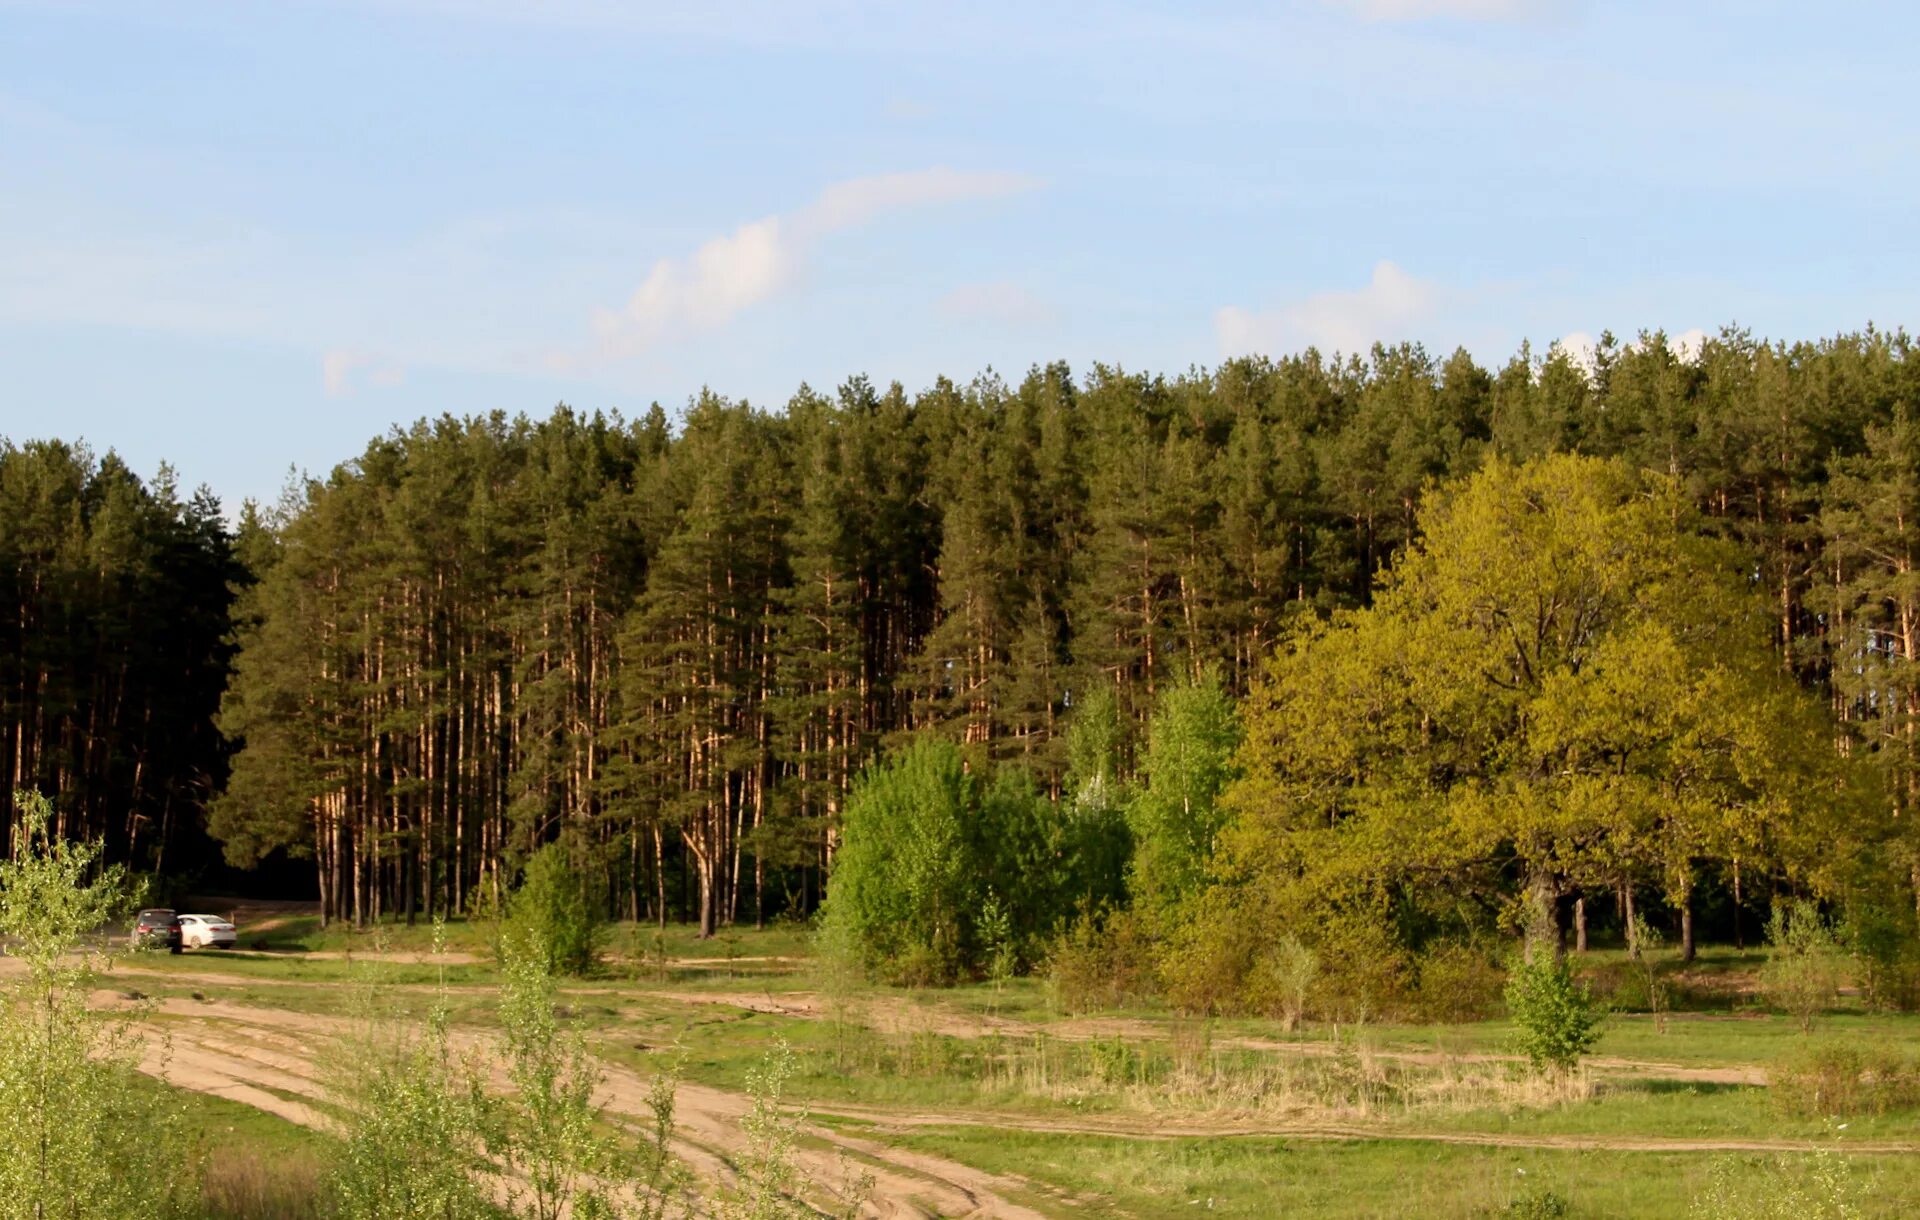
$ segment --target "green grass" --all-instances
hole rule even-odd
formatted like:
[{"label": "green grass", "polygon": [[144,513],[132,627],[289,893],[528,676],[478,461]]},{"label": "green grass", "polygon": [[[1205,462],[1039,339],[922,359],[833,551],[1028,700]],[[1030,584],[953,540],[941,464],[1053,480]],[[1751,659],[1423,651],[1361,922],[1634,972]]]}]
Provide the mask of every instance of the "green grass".
[{"label": "green grass", "polygon": [[[1424,1218],[1529,1214],[1508,1209],[1549,1192],[1567,1203],[1572,1217],[1684,1216],[1687,1200],[1704,1188],[1717,1155],[1505,1149],[1393,1141],[1307,1141],[1256,1137],[1152,1140],[952,1128],[885,1136],[897,1145],[1026,1179],[1049,1190],[1038,1198],[1070,1196],[1074,1214],[1152,1218],[1200,1215]],[[1906,1201],[1920,1191],[1920,1158],[1860,1156],[1853,1162],[1870,1196],[1866,1216],[1908,1215]]]},{"label": "green grass", "polygon": [[[607,1060],[648,1074],[676,1062],[690,1080],[739,1091],[776,1041],[789,1042],[800,1059],[788,1096],[803,1106],[855,1105],[970,1117],[984,1127],[870,1129],[868,1136],[1032,1180],[1034,1206],[1099,1215],[1192,1216],[1208,1209],[1230,1215],[1493,1215],[1545,1188],[1571,1203],[1573,1215],[1673,1215],[1705,1181],[1715,1156],[1701,1153],[1504,1149],[1387,1138],[1396,1135],[1783,1140],[1823,1138],[1827,1122],[1783,1115],[1764,1086],[1597,1072],[1592,1097],[1551,1103],[1524,1086],[1518,1065],[1410,1062],[1387,1052],[1435,1052],[1454,1057],[1505,1053],[1510,1031],[1504,1020],[1452,1025],[1282,1028],[1261,1019],[1195,1020],[1146,1003],[1075,1026],[1108,1036],[1065,1038],[1048,987],[1035,979],[926,992],[844,982],[812,961],[749,962],[746,958],[800,958],[809,948],[803,929],[780,927],[718,943],[670,928],[664,982],[653,964],[612,957],[597,977],[562,984],[563,1013]],[[353,1012],[353,984],[379,980],[381,1006],[403,1019],[424,1015],[436,1001],[440,968],[407,962],[314,960],[292,953],[268,957],[148,955],[137,964],[153,973],[106,981],[153,995],[192,996],[337,1016]],[[1809,1044],[1791,1021],[1738,998],[1717,1010],[1678,1013],[1661,1034],[1644,1013],[1609,1017],[1597,1054],[1660,1064],[1771,1069]],[[1384,1138],[1336,1142],[1257,1136],[1161,1140],[1028,1133],[1017,1122],[1106,1116],[1151,1131],[1157,1116],[1270,1128],[1310,1124],[1366,1127]],[[1920,1016],[1866,1012],[1850,1001],[1823,1018],[1814,1036],[1920,1059]],[[444,973],[455,1024],[479,1030],[497,1027],[496,970],[488,963],[449,966]],[[1920,1142],[1920,1109],[1848,1118],[1844,1139]],[[847,1021],[757,1012],[676,995],[804,997]],[[1860,1158],[1885,1192],[1920,1191],[1920,1158]],[[1736,996],[1755,955],[1707,952],[1695,969]],[[1248,1042],[1333,1044],[1350,1048],[1336,1056],[1243,1045]],[[954,1024],[1011,1027],[1008,1035],[963,1038],[931,1031]],[[1436,1076],[1471,1085],[1437,1103],[1419,1100]],[[407,953],[421,931],[382,938],[388,951]],[[608,947],[619,955],[622,936],[652,937],[644,928],[615,930]],[[324,944],[372,945],[332,931]]]},{"label": "green grass", "polygon": [[247,1106],[208,1095],[175,1090],[192,1128],[199,1136],[198,1154],[205,1159],[198,1220],[308,1220],[319,1216],[319,1187],[330,1142],[325,1136]]}]

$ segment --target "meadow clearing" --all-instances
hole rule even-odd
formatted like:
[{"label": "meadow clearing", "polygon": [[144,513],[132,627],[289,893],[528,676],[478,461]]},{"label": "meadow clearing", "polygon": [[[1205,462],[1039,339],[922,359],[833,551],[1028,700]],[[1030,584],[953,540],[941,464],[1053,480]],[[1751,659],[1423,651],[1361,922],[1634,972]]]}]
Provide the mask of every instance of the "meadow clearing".
[{"label": "meadow clearing", "polygon": [[[631,1140],[646,1126],[648,1082],[663,1072],[677,1077],[674,1150],[701,1183],[719,1183],[740,1172],[751,1075],[784,1045],[792,1054],[781,1102],[796,1123],[800,1192],[824,1211],[845,1203],[846,1184],[865,1176],[861,1214],[968,1216],[1563,1216],[1711,1214],[1716,1189],[1757,1213],[1903,1215],[1920,1185],[1920,1017],[1868,1011],[1846,994],[1819,1012],[1811,1034],[1753,993],[1762,954],[1707,947],[1693,966],[1668,965],[1670,1012],[1611,1011],[1592,1055],[1569,1077],[1539,1077],[1511,1052],[1508,1023],[1324,1025],[1184,1017],[1155,1005],[1070,1013],[1044,978],[911,990],[859,982],[815,955],[808,930],[790,925],[699,940],[687,928],[614,927],[596,975],[560,984],[558,1013],[595,1058],[603,1122]],[[126,958],[101,977],[96,1004],[141,1006],[149,1072],[191,1096],[195,1124],[214,1149],[202,1194],[208,1216],[310,1216],[336,1113],[325,1065],[338,1041],[369,1019],[403,1026],[443,1004],[458,1043],[498,1031],[499,978],[485,924],[451,924],[437,956],[428,926],[321,932],[312,915],[242,910],[242,949]],[[1602,985],[1625,954],[1600,948],[1578,961]]]}]

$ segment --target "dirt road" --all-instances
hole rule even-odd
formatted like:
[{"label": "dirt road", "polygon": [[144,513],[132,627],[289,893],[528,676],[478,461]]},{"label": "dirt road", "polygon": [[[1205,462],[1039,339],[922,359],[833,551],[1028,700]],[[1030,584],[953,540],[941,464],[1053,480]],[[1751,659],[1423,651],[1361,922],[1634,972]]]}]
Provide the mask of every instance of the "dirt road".
[{"label": "dirt road", "polygon": [[[348,1030],[348,1022],[267,1007],[172,998],[152,1004],[155,1019],[142,1024],[149,1037],[142,1068],[175,1086],[227,1098],[309,1127],[328,1128],[327,1091],[318,1064],[333,1041]],[[796,1153],[803,1170],[823,1191],[834,1195],[852,1174],[870,1173],[874,1184],[864,1215],[891,1220],[912,1217],[1004,1217],[1008,1220],[1043,1220],[1044,1214],[1009,1196],[1046,1193],[1032,1184],[992,1174],[937,1157],[901,1150],[808,1124],[802,1129],[809,1142]],[[687,1082],[676,1091],[677,1151],[707,1183],[728,1179],[746,1144],[740,1121],[751,1105],[746,1096]],[[601,1098],[610,1113],[637,1122],[647,1119],[648,1079],[628,1069],[605,1064]],[[121,992],[102,990],[94,995],[99,1006],[125,1009],[130,1004]],[[473,1046],[486,1043],[483,1035],[467,1034],[461,1039]]]}]

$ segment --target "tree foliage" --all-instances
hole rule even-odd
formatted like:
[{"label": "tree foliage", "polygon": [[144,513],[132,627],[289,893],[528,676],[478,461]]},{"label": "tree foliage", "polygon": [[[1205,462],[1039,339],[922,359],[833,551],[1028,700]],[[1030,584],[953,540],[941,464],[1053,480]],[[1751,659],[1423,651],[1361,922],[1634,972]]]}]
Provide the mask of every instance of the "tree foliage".
[{"label": "tree foliage", "polygon": [[[497,910],[520,863],[545,842],[570,837],[612,912],[719,926],[818,906],[855,779],[885,745],[931,731],[959,742],[990,786],[1004,764],[1099,831],[1075,842],[1116,849],[1115,810],[1154,823],[1149,724],[1168,691],[1211,672],[1231,701],[1262,681],[1270,656],[1327,631],[1340,641],[1313,652],[1329,688],[1364,694],[1365,678],[1445,640],[1374,632],[1362,649],[1337,625],[1380,599],[1498,600],[1591,573],[1609,580],[1605,615],[1643,614],[1646,633],[1606,630],[1604,656],[1466,631],[1467,654],[1422,668],[1414,698],[1437,733],[1411,753],[1450,781],[1400,878],[1343,873],[1341,936],[1374,957],[1468,923],[1543,921],[1512,909],[1514,871],[1533,869],[1532,906],[1656,894],[1679,912],[1683,948],[1694,909],[1756,913],[1774,887],[1836,893],[1849,911],[1911,907],[1920,846],[1884,827],[1914,803],[1915,609],[1910,544],[1920,387],[1907,336],[1871,330],[1816,342],[1768,343],[1729,329],[1683,357],[1657,333],[1600,341],[1591,364],[1524,348],[1497,367],[1411,345],[1238,360],[1169,377],[1105,366],[937,381],[917,393],[856,378],[827,393],[803,387],[776,411],[704,393],[672,414],[441,417],[398,428],[270,507],[246,506],[230,539],[209,496],[179,504],[165,475],[142,487],[116,463],[52,441],[9,447],[0,463],[0,750],[19,777],[61,782],[57,832],[105,836],[112,857],[189,871],[204,862],[202,812],[239,866],[284,853],[311,859],[328,919]],[[1416,578],[1429,489],[1561,452],[1616,460],[1629,480],[1657,474],[1665,490],[1609,509],[1601,530],[1533,551],[1540,564]],[[1754,736],[1845,744],[1873,814],[1825,864],[1804,850],[1818,798],[1783,822],[1747,796],[1792,785],[1740,769],[1770,757]],[[1745,616],[1732,657],[1763,650],[1807,693],[1746,726],[1712,722],[1718,698],[1755,706],[1751,666],[1697,664],[1717,646],[1668,620],[1692,612],[1662,575],[1706,563],[1711,623]],[[1573,763],[1560,780],[1522,783],[1488,744],[1519,723],[1514,749]],[[1070,728],[1104,703],[1103,773],[1081,769]],[[1511,682],[1455,707],[1431,705],[1437,689],[1525,663]],[[1409,899],[1457,864],[1467,877],[1450,912]],[[1113,870],[1075,866],[1090,906],[1121,901]],[[1409,732],[1388,700],[1364,738]],[[1872,856],[1872,885],[1830,874]],[[216,735],[205,714],[232,661]],[[1548,635],[1585,630],[1563,604]],[[1162,860],[1187,889],[1192,855]]]},{"label": "tree foliage", "polygon": [[1829,889],[1840,885],[1831,840],[1872,830],[1819,707],[1792,682],[1771,648],[1737,552],[1699,532],[1675,483],[1604,459],[1558,456],[1515,467],[1499,459],[1424,503],[1417,539],[1385,577],[1372,606],[1310,625],[1284,645],[1246,703],[1247,734],[1220,878],[1282,917],[1316,908],[1380,924],[1407,950],[1472,909],[1502,906],[1538,943],[1554,941],[1567,895],[1651,881],[1683,904],[1706,871],[1742,865]]},{"label": "tree foliage", "polygon": [[15,858],[0,861],[0,936],[25,967],[25,976],[0,992],[0,1217],[37,1220],[51,1216],[97,1216],[123,1220],[158,1220],[185,1216],[198,1194],[198,1162],[181,1107],[139,1073],[143,1047],[128,1015],[99,1011],[88,1003],[100,962],[88,940],[104,923],[126,913],[130,900],[124,869],[102,865],[99,845],[60,838],[53,833],[51,803],[33,791],[12,794],[21,817]]},{"label": "tree foliage", "polygon": [[1567,963],[1543,957],[1515,963],[1505,989],[1506,1004],[1514,1024],[1514,1046],[1536,1070],[1564,1073],[1573,1069],[1598,1039],[1602,1013],[1586,986],[1575,979]]},{"label": "tree foliage", "polygon": [[517,961],[537,963],[540,972],[583,977],[594,969],[604,935],[604,917],[587,875],[574,864],[570,844],[555,841],[540,848],[526,862],[519,885],[511,892],[499,934],[502,965],[510,966]]}]

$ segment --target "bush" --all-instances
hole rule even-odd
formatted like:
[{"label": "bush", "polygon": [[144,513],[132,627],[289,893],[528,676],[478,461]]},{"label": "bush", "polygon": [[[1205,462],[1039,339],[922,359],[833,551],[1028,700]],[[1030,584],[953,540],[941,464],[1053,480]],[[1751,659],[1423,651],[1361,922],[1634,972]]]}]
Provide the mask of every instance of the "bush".
[{"label": "bush", "polygon": [[1714,1163],[1707,1187],[1692,1199],[1687,1215],[1695,1220],[1724,1220],[1730,1216],[1745,1220],[1855,1220],[1862,1215],[1861,1205],[1866,1195],[1849,1160],[1835,1152],[1822,1148],[1804,1157],[1729,1157]]},{"label": "bush", "polygon": [[1494,1214],[1514,1220],[1555,1220],[1572,1215],[1571,1207],[1564,1197],[1549,1189],[1538,1188],[1525,1194],[1513,1198],[1502,1211]]},{"label": "bush", "polygon": [[1574,979],[1568,965],[1543,954],[1532,962],[1522,961],[1512,968],[1505,990],[1506,1003],[1515,1026],[1514,1045],[1537,1070],[1563,1073],[1572,1069],[1597,1041],[1602,1016],[1589,990]]},{"label": "bush", "polygon": [[1063,816],[1023,771],[1010,767],[989,775],[969,771],[957,745],[924,735],[863,773],[848,802],[821,921],[823,949],[843,955],[863,973],[910,985],[944,985],[973,974],[1014,971],[1039,956],[1038,946],[1071,912],[1075,887],[1092,884],[1081,874],[1083,849],[1098,857],[1095,841],[1112,828],[1105,822]]},{"label": "bush", "polygon": [[1815,1016],[1834,1001],[1847,974],[1845,956],[1835,932],[1810,901],[1793,901],[1773,908],[1767,929],[1771,955],[1759,973],[1759,987],[1770,1003],[1794,1017],[1803,1034],[1811,1032]]},{"label": "bush", "polygon": [[472,1173],[479,1163],[481,1077],[476,1066],[461,1061],[453,1053],[443,1004],[420,1029],[393,1019],[371,1020],[339,1049],[332,1092],[340,1103],[343,1138],[336,1149],[325,1183],[329,1214],[339,1220],[477,1220],[493,1215],[492,1204]]},{"label": "bush", "polygon": [[1218,885],[1205,889],[1184,904],[1177,917],[1136,911],[1135,915],[1163,933],[1158,942],[1158,971],[1169,1001],[1183,1013],[1209,1016],[1246,1009],[1246,989],[1261,939],[1258,929],[1269,921],[1251,915],[1241,890]]},{"label": "bush", "polygon": [[130,1017],[101,1012],[88,1006],[99,960],[85,940],[127,909],[126,877],[120,869],[101,866],[99,845],[62,840],[49,831],[50,806],[38,793],[17,792],[16,857],[0,863],[0,933],[10,957],[24,964],[24,976],[0,990],[0,1079],[6,1103],[0,1106],[0,1219],[78,1216],[157,1218],[182,1215],[199,1193],[198,1164],[180,1104],[139,1074],[142,1045]]},{"label": "bush", "polygon": [[965,963],[963,921],[973,907],[976,869],[966,815],[977,799],[972,778],[967,775],[958,749],[947,742],[921,738],[896,758],[875,764],[859,780],[844,814],[841,845],[834,859],[824,911],[825,944],[852,955],[865,971],[916,983],[954,981]]},{"label": "bush", "polygon": [[1911,904],[1881,895],[1872,895],[1853,901],[1848,910],[1844,930],[1845,941],[1859,969],[1859,982],[1866,1001],[1873,1005],[1905,1011],[1920,1009],[1920,923]]},{"label": "bush", "polygon": [[1046,972],[1055,1005],[1068,1013],[1081,1013],[1097,1009],[1117,1007],[1152,993],[1153,947],[1138,918],[1130,912],[1115,912],[1101,919],[1085,911],[1053,939],[1046,954]]},{"label": "bush", "polygon": [[599,905],[590,893],[586,879],[574,867],[566,846],[553,842],[541,848],[527,861],[519,887],[509,896],[501,936],[500,955],[503,965],[525,951],[539,956],[553,973],[574,976],[589,974],[597,962],[605,927]]},{"label": "bush", "polygon": [[1485,1019],[1498,1011],[1504,979],[1500,968],[1487,954],[1466,943],[1449,940],[1440,942],[1427,950],[1415,963],[1416,979],[1413,1006],[1415,1016],[1426,1022],[1461,1023]]},{"label": "bush", "polygon": [[1920,1105],[1920,1071],[1913,1062],[1890,1050],[1851,1043],[1830,1042],[1811,1045],[1781,1061],[1770,1073],[1770,1096],[1780,1111],[1795,1117],[1883,1114]]},{"label": "bush", "polygon": [[1326,1019],[1355,1025],[1405,1012],[1409,1004],[1412,961],[1387,924],[1370,912],[1344,912],[1328,916],[1316,929],[1315,947],[1320,959],[1320,970],[1312,1004],[1313,1010]]},{"label": "bush", "polygon": [[1246,986],[1246,997],[1249,1008],[1280,1020],[1285,1030],[1293,1031],[1305,1015],[1319,972],[1319,959],[1316,953],[1291,934],[1283,934],[1275,942],[1256,951]]}]

